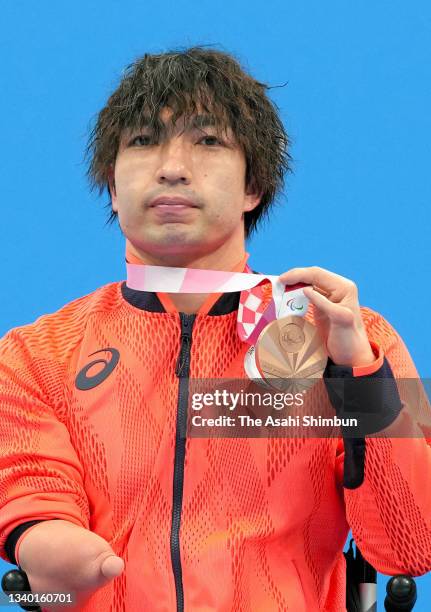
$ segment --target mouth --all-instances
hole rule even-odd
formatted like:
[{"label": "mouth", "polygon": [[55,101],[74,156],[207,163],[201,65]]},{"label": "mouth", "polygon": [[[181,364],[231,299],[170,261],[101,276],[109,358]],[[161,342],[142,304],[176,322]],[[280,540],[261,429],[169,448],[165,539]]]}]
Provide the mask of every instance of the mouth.
[{"label": "mouth", "polygon": [[149,208],[156,208],[160,210],[180,210],[190,208],[198,208],[197,204],[191,200],[177,196],[159,196],[150,202]]}]

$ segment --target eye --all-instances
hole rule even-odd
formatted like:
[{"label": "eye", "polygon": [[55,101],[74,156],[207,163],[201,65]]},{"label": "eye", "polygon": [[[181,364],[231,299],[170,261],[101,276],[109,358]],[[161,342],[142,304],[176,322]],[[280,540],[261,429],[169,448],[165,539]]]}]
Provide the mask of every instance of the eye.
[{"label": "eye", "polygon": [[154,142],[151,136],[142,134],[137,136],[130,140],[128,146],[135,146],[137,147],[148,146]]},{"label": "eye", "polygon": [[211,135],[204,135],[199,141],[201,144],[204,140],[208,146],[213,146],[219,144],[223,144],[221,140],[215,136]]}]

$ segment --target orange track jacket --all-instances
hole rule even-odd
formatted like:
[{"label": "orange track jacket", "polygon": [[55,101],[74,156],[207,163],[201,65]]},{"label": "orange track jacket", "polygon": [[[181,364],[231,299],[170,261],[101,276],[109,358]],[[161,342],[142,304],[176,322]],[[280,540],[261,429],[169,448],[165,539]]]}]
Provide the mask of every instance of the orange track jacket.
[{"label": "orange track jacket", "polygon": [[[207,314],[187,315],[165,311],[156,294],[129,290],[124,283],[111,283],[30,324],[10,331],[0,344],[0,555],[8,561],[4,547],[9,533],[26,520],[62,518],[89,529],[105,538],[126,564],[123,574],[95,593],[83,612],[158,611],[217,612],[339,612],[345,610],[345,561],[342,550],[350,527],[362,553],[380,572],[419,575],[431,570],[431,451],[427,439],[367,438],[364,482],[352,488],[343,487],[344,442],[342,438],[182,439],[177,435],[178,420],[184,418],[184,399],[190,378],[245,378],[243,363],[247,347],[236,335],[238,294],[224,294]],[[362,307],[362,314],[370,341],[381,349],[397,378],[419,377],[401,338],[381,315]],[[323,393],[318,401],[329,402]]]}]

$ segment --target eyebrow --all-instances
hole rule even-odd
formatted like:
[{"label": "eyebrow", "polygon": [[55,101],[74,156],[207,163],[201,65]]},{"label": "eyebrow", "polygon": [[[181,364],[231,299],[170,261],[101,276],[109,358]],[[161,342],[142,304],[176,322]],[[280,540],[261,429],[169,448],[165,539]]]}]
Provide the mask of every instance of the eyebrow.
[{"label": "eyebrow", "polygon": [[[192,120],[188,122],[188,124],[184,129],[197,128],[202,128],[219,125],[217,120],[216,120],[215,116],[211,114],[205,113],[205,114],[192,115]],[[140,124],[140,128],[152,127],[153,123],[149,117],[145,116]],[[165,132],[166,130],[166,124],[158,119],[162,131]]]},{"label": "eyebrow", "polygon": [[201,114],[193,116],[192,123],[191,122],[192,126],[193,127],[201,128],[211,126],[216,126],[217,124],[216,117],[215,119],[214,115],[208,114]]}]

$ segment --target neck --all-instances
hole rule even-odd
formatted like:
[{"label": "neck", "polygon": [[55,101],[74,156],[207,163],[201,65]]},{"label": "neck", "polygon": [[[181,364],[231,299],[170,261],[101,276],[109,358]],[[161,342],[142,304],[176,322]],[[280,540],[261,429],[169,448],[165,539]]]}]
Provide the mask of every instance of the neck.
[{"label": "neck", "polygon": [[226,249],[224,245],[212,252],[201,254],[169,254],[159,254],[147,253],[137,249],[127,240],[126,251],[126,259],[132,263],[140,263],[148,265],[173,267],[177,267],[201,269],[224,270],[228,271],[232,270],[245,255],[245,248],[243,243],[240,248],[233,250]]}]

